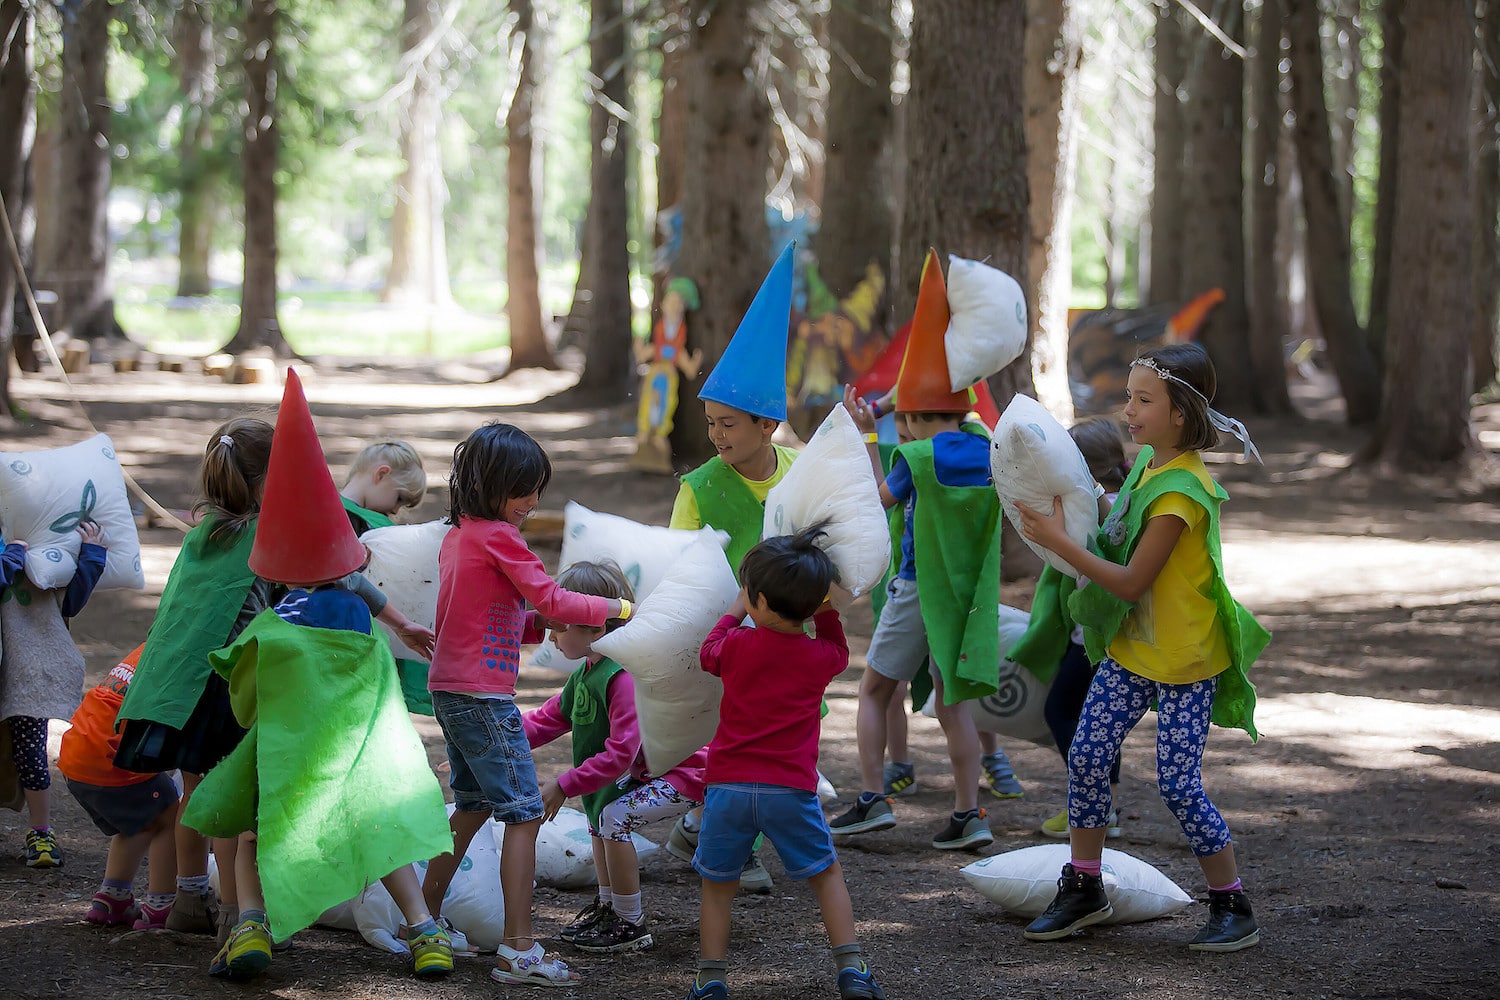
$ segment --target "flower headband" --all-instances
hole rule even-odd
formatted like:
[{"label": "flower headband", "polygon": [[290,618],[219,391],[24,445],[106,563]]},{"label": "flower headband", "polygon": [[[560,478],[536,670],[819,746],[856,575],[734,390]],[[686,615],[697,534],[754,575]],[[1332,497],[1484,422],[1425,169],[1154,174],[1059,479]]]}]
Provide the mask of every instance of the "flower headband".
[{"label": "flower headband", "polygon": [[1197,388],[1182,378],[1163,367],[1154,358],[1141,357],[1132,361],[1130,367],[1140,366],[1153,370],[1161,380],[1174,382],[1186,388],[1203,401],[1207,409],[1207,415],[1212,425],[1218,430],[1234,437],[1242,443],[1244,449],[1243,456],[1247,459],[1252,456],[1263,464],[1263,459],[1251,439],[1248,431],[1241,421],[1223,415],[1212,407],[1208,398]]}]

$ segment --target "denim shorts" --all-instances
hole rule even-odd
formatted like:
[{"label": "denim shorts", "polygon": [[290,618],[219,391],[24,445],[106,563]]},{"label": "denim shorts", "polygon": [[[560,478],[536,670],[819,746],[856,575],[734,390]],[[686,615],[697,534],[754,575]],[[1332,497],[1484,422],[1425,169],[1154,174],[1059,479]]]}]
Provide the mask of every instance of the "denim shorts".
[{"label": "denim shorts", "polygon": [[489,812],[501,823],[526,823],[543,817],[543,806],[529,743],[524,732],[520,711],[511,699],[478,698],[455,692],[437,691],[432,693],[434,712],[444,734],[451,771],[450,786],[454,793],[456,810],[467,812]]},{"label": "denim shorts", "polygon": [[712,784],[706,791],[702,824],[693,866],[703,879],[718,882],[737,882],[757,836],[762,833],[772,842],[789,878],[799,881],[821,874],[838,860],[833,840],[816,793],[786,786],[756,783]]}]

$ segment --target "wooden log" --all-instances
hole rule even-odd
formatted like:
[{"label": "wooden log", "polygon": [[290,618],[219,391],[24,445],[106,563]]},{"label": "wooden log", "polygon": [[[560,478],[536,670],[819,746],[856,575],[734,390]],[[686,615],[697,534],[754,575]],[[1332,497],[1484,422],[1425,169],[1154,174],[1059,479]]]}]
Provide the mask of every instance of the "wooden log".
[{"label": "wooden log", "polygon": [[76,374],[86,371],[91,360],[91,347],[87,341],[71,341],[64,346],[61,358],[64,371],[69,374]]},{"label": "wooden log", "polygon": [[140,367],[139,357],[121,357],[113,359],[112,364],[115,374],[139,371]]},{"label": "wooden log", "polygon": [[184,369],[185,365],[184,359],[176,357],[162,357],[158,363],[159,370],[163,372],[181,373]]},{"label": "wooden log", "polygon": [[236,360],[224,374],[224,381],[236,384],[274,384],[277,380],[277,369],[273,359],[260,357],[243,357]]},{"label": "wooden log", "polygon": [[207,356],[202,360],[202,368],[204,375],[223,378],[225,374],[234,363],[234,358],[230,355],[221,353]]}]

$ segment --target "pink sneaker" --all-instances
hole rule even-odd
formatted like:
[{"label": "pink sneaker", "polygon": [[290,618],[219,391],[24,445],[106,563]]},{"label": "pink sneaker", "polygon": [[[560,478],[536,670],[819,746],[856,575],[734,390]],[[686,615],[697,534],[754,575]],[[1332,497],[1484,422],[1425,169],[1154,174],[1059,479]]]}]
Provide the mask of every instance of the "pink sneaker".
[{"label": "pink sneaker", "polygon": [[159,909],[143,903],[139,908],[139,916],[134,920],[133,929],[137,931],[153,931],[165,929],[167,920],[172,911],[171,905]]},{"label": "pink sneaker", "polygon": [[92,924],[103,926],[118,926],[132,922],[139,914],[134,898],[120,900],[101,892],[96,892],[91,902],[89,910],[84,916],[84,920]]}]

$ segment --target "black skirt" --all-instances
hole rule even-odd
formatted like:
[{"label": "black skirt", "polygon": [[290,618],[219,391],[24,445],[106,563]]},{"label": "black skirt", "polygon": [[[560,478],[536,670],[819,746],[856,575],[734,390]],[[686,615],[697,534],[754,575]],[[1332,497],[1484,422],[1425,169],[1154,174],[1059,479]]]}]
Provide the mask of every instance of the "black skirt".
[{"label": "black skirt", "polygon": [[115,766],[136,773],[154,773],[179,769],[190,774],[203,775],[230,753],[244,737],[247,731],[240,727],[231,710],[228,684],[219,674],[212,673],[198,702],[182,729],[157,722],[139,719],[126,720],[121,735],[121,743],[114,759]]}]

